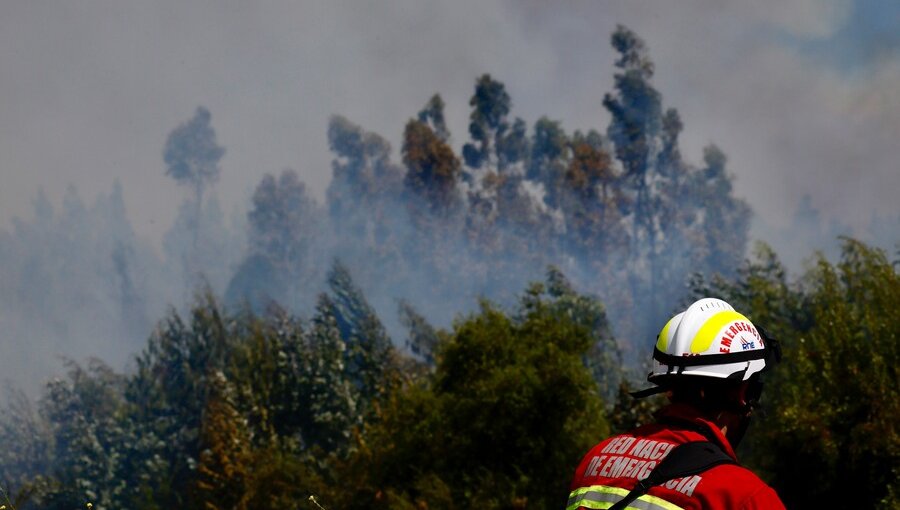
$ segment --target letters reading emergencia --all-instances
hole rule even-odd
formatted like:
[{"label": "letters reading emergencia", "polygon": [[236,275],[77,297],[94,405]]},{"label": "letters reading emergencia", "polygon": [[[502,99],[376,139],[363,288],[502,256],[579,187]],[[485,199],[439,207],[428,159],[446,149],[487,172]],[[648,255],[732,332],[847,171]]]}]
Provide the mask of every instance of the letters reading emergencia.
[{"label": "letters reading emergencia", "polygon": [[[602,455],[594,456],[589,463],[583,475],[584,477],[625,478],[645,479],[655,467],[674,447],[674,443],[645,439],[640,439],[630,436],[617,436],[609,441],[600,452]],[[701,480],[702,476],[695,475],[668,481],[663,487],[676,490],[690,497]]]}]

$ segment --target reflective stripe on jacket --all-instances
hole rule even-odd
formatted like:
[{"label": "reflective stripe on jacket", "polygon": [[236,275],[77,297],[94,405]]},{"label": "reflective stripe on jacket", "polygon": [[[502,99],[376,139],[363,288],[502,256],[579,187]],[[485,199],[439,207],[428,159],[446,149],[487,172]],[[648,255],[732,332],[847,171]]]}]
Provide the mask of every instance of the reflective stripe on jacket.
[{"label": "reflective stripe on jacket", "polygon": [[[686,442],[714,440],[730,456],[736,460],[734,451],[719,429],[689,406],[672,403],[660,412],[661,423],[645,425],[630,432],[609,438],[592,448],[577,467],[566,510],[593,509],[606,509],[621,499],[642,479],[646,478],[656,465],[675,446]],[[785,508],[773,490],[748,469],[734,464],[722,464],[699,474],[674,479],[653,488],[645,495],[631,503],[627,508],[639,510],[690,510],[700,509],[777,510]]]},{"label": "reflective stripe on jacket", "polygon": [[[630,490],[609,486],[596,485],[577,489],[571,492],[566,508],[570,510],[576,510],[580,508],[597,509],[606,509],[616,502],[622,499],[628,494]],[[643,510],[684,510],[680,507],[655,496],[643,495],[630,504],[628,508]]]}]

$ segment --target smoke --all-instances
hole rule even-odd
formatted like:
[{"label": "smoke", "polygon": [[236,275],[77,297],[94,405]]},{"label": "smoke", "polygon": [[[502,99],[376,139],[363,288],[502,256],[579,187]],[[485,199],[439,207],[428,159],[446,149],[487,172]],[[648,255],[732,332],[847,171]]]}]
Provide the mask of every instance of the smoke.
[{"label": "smoke", "polygon": [[99,195],[92,204],[86,205],[74,185],[69,185],[62,199],[62,207],[57,211],[42,190],[34,198],[32,220],[15,219],[12,231],[0,230],[0,361],[2,380],[33,395],[48,378],[63,371],[65,360],[81,361],[97,356],[121,370],[127,370],[135,354],[144,347],[149,334],[168,307],[186,307],[205,289],[221,295],[233,275],[246,241],[240,230],[244,222],[227,223],[210,186],[218,174],[217,163],[224,151],[216,145],[209,112],[200,107],[192,121],[173,130],[166,147],[164,158],[175,180],[189,184],[190,192],[164,237],[162,258],[150,242],[139,238],[129,221],[121,183],[114,181],[110,192]]},{"label": "smoke", "polygon": [[121,366],[141,345],[154,317],[163,311],[164,302],[148,291],[147,274],[160,273],[151,247],[136,240],[132,228],[126,219],[121,187],[116,183],[109,194],[102,195],[90,206],[84,204],[75,188],[70,186],[64,198],[62,209],[56,212],[42,192],[34,199],[34,221],[17,220],[12,232],[3,232],[0,256],[0,278],[4,283],[0,298],[2,305],[0,336],[0,365],[3,379],[32,391],[49,375],[61,369],[61,358],[81,359],[87,356],[99,355]]},{"label": "smoke", "polygon": [[[751,236],[770,241],[793,268],[816,247],[831,253],[834,234],[848,232],[893,250],[897,235],[895,140],[899,132],[895,25],[870,2],[761,2],[731,6],[701,0],[649,8],[633,3],[458,2],[426,6],[413,2],[386,2],[366,8],[338,3],[250,6],[159,3],[127,7],[96,4],[77,8],[13,2],[0,17],[0,91],[0,152],[3,158],[1,250],[0,369],[8,379],[37,382],[60,367],[58,356],[100,356],[124,364],[168,306],[182,307],[203,284],[234,303],[275,301],[306,315],[333,259],[341,260],[373,302],[397,342],[405,332],[396,319],[397,299],[403,299],[430,321],[444,326],[483,295],[503,301],[555,263],[584,290],[602,295],[610,306],[620,336],[647,342],[638,331],[624,331],[622,323],[647,312],[628,296],[649,294],[647,283],[621,278],[627,267],[641,267],[672,287],[659,301],[678,296],[681,274],[690,272],[689,247],[706,247],[706,236],[693,231],[656,246],[674,246],[678,261],[629,266],[623,242],[588,234],[595,224],[571,219],[599,217],[577,194],[553,195],[560,188],[541,173],[553,164],[532,164],[554,146],[530,154],[488,185],[479,181],[487,172],[466,166],[462,146],[481,147],[469,134],[469,102],[475,79],[486,71],[505,83],[513,103],[506,130],[508,154],[514,160],[519,116],[532,143],[542,114],[548,116],[541,132],[553,141],[552,118],[569,139],[582,130],[582,168],[571,177],[591,178],[590,130],[600,134],[599,145],[612,155],[602,95],[615,87],[609,35],[621,21],[645,37],[656,64],[655,83],[687,127],[678,138],[682,162],[693,170],[709,169],[702,152],[712,138],[728,157],[729,197],[742,197],[756,212]],[[423,121],[461,162],[455,207],[437,218],[407,187],[402,134],[407,119]],[[192,123],[192,111],[199,125],[214,124],[219,138],[211,147],[227,146],[218,183],[206,182],[202,199],[186,199],[166,174],[161,155],[173,127]],[[293,167],[307,204],[294,212],[311,230],[276,235],[297,254],[277,259],[254,247],[262,242],[247,215],[256,208],[248,196],[270,172],[278,194],[284,167]],[[609,187],[605,221],[623,221],[623,232],[634,233],[626,196]],[[434,91],[443,94],[444,117],[417,113]],[[329,115],[346,114],[345,141],[329,139]],[[72,180],[92,203],[61,197]],[[116,177],[122,181],[118,209],[106,207],[116,192],[108,187]],[[344,181],[338,167],[370,177]],[[216,118],[193,110],[201,98]],[[670,216],[679,230],[691,218]],[[804,213],[796,214],[805,194],[811,196]],[[39,184],[48,192],[30,203]],[[667,304],[649,315],[665,315]]]},{"label": "smoke", "polygon": [[620,340],[631,358],[686,295],[691,272],[728,275],[735,271],[744,253],[751,210],[733,195],[724,153],[710,146],[700,166],[685,161],[678,147],[683,126],[675,109],[664,109],[661,96],[652,86],[652,63],[639,36],[620,26],[614,40],[621,54],[615,90],[604,101],[613,117],[606,137],[597,131],[567,133],[561,124],[541,118],[531,126],[513,115],[513,102],[504,84],[485,74],[476,80],[469,117],[469,140],[457,151],[450,145],[443,100],[435,95],[405,125],[402,147],[395,153],[386,139],[340,116],[332,117],[327,134],[333,156],[332,179],[323,209],[313,203],[293,172],[263,178],[253,199],[249,250],[227,293],[232,306],[248,303],[260,310],[273,301],[296,312],[308,311],[323,273],[322,260],[339,260],[366,294],[397,343],[405,333],[399,328],[398,303],[404,318],[421,317],[446,328],[457,315],[473,310],[481,297],[511,305],[517,295],[554,265],[571,277],[582,291],[599,295],[608,306]]},{"label": "smoke", "polygon": [[752,237],[767,243],[773,248],[786,268],[795,276],[799,275],[814,264],[819,255],[834,263],[840,259],[841,237],[852,237],[883,250],[894,259],[900,259],[900,215],[892,216],[872,213],[868,226],[863,230],[855,229],[837,219],[827,217],[813,205],[810,195],[804,195],[796,205],[796,209],[789,222],[782,226],[777,226],[761,221],[755,223],[751,232]]}]

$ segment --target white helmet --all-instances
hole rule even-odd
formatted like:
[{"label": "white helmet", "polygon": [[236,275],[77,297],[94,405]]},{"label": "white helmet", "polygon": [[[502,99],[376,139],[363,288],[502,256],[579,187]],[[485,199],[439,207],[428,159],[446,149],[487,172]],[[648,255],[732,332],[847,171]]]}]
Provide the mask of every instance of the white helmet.
[{"label": "white helmet", "polygon": [[780,350],[776,342],[763,335],[752,322],[723,300],[712,298],[704,298],[693,303],[684,311],[671,318],[659,334],[653,357],[653,368],[647,380],[659,384],[667,379],[688,376],[746,381],[772,364],[780,357]]}]

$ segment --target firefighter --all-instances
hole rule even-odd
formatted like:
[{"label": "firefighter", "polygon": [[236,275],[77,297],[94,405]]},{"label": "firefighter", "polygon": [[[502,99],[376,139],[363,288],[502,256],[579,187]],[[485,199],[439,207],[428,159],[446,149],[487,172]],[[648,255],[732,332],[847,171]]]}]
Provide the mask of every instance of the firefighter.
[{"label": "firefighter", "polygon": [[777,341],[766,336],[746,318],[721,299],[706,298],[697,301],[668,321],[659,334],[648,380],[656,386],[633,395],[638,398],[665,392],[671,402],[658,413],[656,422],[605,440],[591,449],[577,467],[566,510],[621,508],[654,510],[703,509],[784,509],[774,490],[749,470],[739,465],[734,451],[747,429],[754,406],[758,403],[762,389],[761,374],[781,358]]}]

